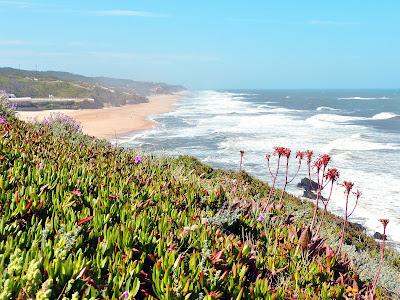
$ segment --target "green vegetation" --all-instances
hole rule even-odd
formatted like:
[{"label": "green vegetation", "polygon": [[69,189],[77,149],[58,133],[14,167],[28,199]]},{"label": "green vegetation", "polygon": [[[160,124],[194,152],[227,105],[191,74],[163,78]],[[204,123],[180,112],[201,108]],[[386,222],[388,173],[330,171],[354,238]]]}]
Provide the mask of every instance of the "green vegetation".
[{"label": "green vegetation", "polygon": [[[140,103],[148,101],[146,96],[159,93],[170,93],[180,91],[185,88],[178,86],[169,85],[162,83],[152,83],[102,77],[87,77],[64,72],[53,72],[55,71],[43,72],[19,70],[8,68],[0,68],[0,90],[3,90],[10,94],[14,94],[18,97],[47,98],[51,95],[57,98],[67,98],[94,99],[95,103],[81,103],[81,105],[92,107],[101,107],[105,105],[123,105],[129,103]],[[52,108],[60,108],[56,106]]]},{"label": "green vegetation", "polygon": [[[308,227],[313,214],[313,205],[286,194],[281,205],[276,205],[279,199],[266,207],[265,219],[259,221],[259,208],[270,191],[267,185],[242,171],[238,173],[213,169],[190,157],[167,157],[141,156],[133,150],[113,146],[106,142],[88,137],[68,126],[47,124],[31,125],[9,116],[0,126],[0,298],[39,299],[123,298],[138,299],[358,299],[369,292],[372,275],[362,272],[362,267],[372,268],[375,259],[379,264],[379,246],[353,226],[346,232],[344,249],[349,257],[339,257],[334,250],[340,237],[341,219],[328,213],[321,229],[321,237],[315,237]],[[398,292],[400,261],[398,254],[389,248],[376,294],[377,299],[388,298]]]}]

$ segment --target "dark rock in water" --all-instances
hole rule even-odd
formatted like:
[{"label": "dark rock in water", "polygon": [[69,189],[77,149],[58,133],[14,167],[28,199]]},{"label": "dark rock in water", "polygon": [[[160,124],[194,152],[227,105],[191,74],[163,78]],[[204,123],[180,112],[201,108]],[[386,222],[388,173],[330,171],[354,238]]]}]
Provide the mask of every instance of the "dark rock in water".
[{"label": "dark rock in water", "polygon": [[316,199],[316,194],[309,190],[305,190],[303,193],[303,197],[308,198],[314,200]]},{"label": "dark rock in water", "polygon": [[[315,193],[309,190],[305,190],[303,193],[303,197],[308,198],[314,200],[316,200],[317,197]],[[326,200],[328,199],[324,198],[321,194],[320,199],[321,200]]]},{"label": "dark rock in water", "polygon": [[362,225],[358,223],[353,223],[351,224],[359,230],[363,232],[367,231],[366,230],[366,228]]},{"label": "dark rock in water", "polygon": [[386,237],[382,234],[378,232],[375,232],[373,236],[375,239],[384,240],[385,238]]},{"label": "dark rock in water", "polygon": [[311,179],[311,182],[309,178],[303,178],[300,183],[297,184],[297,187],[302,188],[303,188],[307,191],[317,191],[318,187],[318,183],[312,180]]}]

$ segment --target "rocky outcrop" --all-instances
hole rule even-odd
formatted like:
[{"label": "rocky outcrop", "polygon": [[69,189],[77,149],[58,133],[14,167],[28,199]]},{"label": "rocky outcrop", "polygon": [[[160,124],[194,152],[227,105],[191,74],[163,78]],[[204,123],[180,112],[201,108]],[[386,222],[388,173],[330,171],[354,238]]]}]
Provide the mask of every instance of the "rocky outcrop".
[{"label": "rocky outcrop", "polygon": [[303,188],[307,191],[317,191],[318,187],[318,183],[312,180],[310,182],[310,179],[305,177],[306,178],[301,179],[301,181],[296,185],[298,186],[296,187]]},{"label": "rocky outcrop", "polygon": [[366,230],[366,228],[362,225],[359,223],[351,223],[354,227],[363,232],[367,231]]},{"label": "rocky outcrop", "polygon": [[385,235],[382,234],[378,232],[375,232],[373,236],[374,238],[379,240],[383,240],[385,239]]},{"label": "rocky outcrop", "polygon": [[[314,200],[317,198],[316,193],[313,192],[309,190],[305,190],[303,193],[303,197],[308,198]],[[326,198],[324,198],[321,194],[320,196],[320,200],[326,200]]]}]

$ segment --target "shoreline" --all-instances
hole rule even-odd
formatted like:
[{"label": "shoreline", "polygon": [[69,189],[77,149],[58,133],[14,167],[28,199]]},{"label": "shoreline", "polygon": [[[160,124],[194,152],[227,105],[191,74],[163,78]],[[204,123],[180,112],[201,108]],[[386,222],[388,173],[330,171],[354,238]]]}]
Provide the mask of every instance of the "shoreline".
[{"label": "shoreline", "polygon": [[149,103],[128,104],[120,107],[111,107],[96,109],[87,109],[71,110],[67,109],[55,110],[29,111],[21,111],[17,112],[17,117],[27,122],[37,121],[41,121],[52,113],[62,113],[75,119],[82,127],[83,133],[99,138],[107,139],[111,139],[137,131],[148,129],[152,128],[156,126],[156,122],[148,119],[150,115],[171,112],[182,96],[182,93],[175,93],[173,94],[161,94],[148,97]]}]

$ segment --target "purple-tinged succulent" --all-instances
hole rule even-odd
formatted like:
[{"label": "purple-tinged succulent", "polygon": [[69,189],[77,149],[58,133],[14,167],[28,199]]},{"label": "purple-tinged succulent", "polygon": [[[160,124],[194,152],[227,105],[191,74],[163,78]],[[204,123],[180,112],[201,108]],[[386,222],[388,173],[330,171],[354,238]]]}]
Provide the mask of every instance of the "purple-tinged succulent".
[{"label": "purple-tinged succulent", "polygon": [[81,131],[81,125],[71,117],[61,113],[52,113],[42,121],[42,123],[48,126],[53,127],[60,126],[73,131],[77,132]]}]

